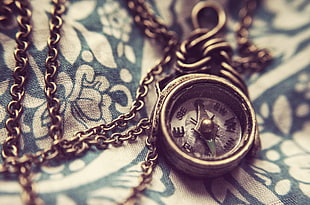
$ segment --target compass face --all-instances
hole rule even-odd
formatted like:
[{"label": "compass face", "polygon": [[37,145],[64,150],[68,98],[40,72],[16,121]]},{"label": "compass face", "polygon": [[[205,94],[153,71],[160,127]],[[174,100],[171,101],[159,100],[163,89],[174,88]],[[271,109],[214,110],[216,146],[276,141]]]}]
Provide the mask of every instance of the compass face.
[{"label": "compass face", "polygon": [[172,139],[181,150],[196,158],[203,159],[212,160],[220,158],[234,149],[240,142],[242,134],[241,124],[240,123],[238,117],[228,105],[218,100],[201,96],[200,98],[195,97],[176,105],[170,114],[168,125]]},{"label": "compass face", "polygon": [[158,118],[160,147],[166,158],[176,169],[188,174],[200,177],[218,176],[236,167],[254,145],[254,140],[258,138],[256,130],[256,123],[254,111],[246,95],[239,89],[226,80],[220,77],[204,74],[189,74],[180,77],[172,81],[165,86],[162,91],[155,109],[154,127],[158,127],[156,123]]}]

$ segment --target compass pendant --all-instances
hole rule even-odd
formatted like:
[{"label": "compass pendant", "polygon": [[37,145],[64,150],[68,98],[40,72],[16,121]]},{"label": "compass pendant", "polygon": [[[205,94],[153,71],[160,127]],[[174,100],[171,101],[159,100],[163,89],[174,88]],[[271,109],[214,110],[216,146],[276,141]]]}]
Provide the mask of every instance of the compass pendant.
[{"label": "compass pendant", "polygon": [[[179,49],[176,53],[176,59],[175,73],[157,83],[158,100],[153,112],[152,127],[152,136],[158,140],[158,147],[169,163],[178,170],[189,175],[200,177],[212,177],[224,174],[232,170],[246,157],[254,157],[260,148],[260,144],[254,110],[248,97],[246,85],[232,60],[232,47],[222,38],[218,36],[225,24],[226,16],[222,7],[215,2],[201,1],[193,8],[192,19],[195,30],[190,34],[189,38],[181,43]],[[217,15],[215,27],[203,28],[198,21],[201,12],[211,10]]]},{"label": "compass pendant", "polygon": [[233,85],[228,81],[217,76],[205,74],[187,74],[173,80],[162,89],[154,112],[153,125],[153,135],[157,136],[159,140],[159,147],[166,157],[167,161],[175,168],[187,174],[200,177],[211,177],[221,175],[236,167],[245,156],[250,153],[250,155],[258,149],[259,143],[254,112],[253,108],[246,95],[237,87]]}]

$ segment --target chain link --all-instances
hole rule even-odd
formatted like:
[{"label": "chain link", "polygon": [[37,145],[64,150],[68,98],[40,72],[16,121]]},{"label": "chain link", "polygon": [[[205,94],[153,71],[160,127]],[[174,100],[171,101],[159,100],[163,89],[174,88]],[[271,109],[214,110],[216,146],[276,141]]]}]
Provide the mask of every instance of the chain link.
[{"label": "chain link", "polygon": [[[38,196],[35,191],[34,185],[31,179],[33,174],[32,170],[35,166],[39,167],[54,160],[60,160],[66,158],[75,158],[84,154],[93,146],[100,150],[108,149],[111,146],[120,146],[125,142],[134,142],[141,135],[151,128],[151,123],[149,118],[142,118],[134,125],[123,132],[117,132],[120,128],[123,129],[133,122],[138,112],[144,108],[145,104],[145,98],[149,92],[149,86],[155,82],[157,76],[163,73],[164,69],[174,60],[175,54],[175,50],[178,44],[178,39],[176,33],[168,29],[166,25],[159,20],[149,6],[144,0],[127,0],[128,8],[132,13],[134,20],[142,29],[144,34],[148,37],[161,43],[164,53],[162,59],[152,68],[148,72],[142,79],[136,92],[136,97],[130,109],[127,113],[121,115],[109,123],[103,124],[75,133],[73,137],[69,138],[62,138],[63,133],[62,120],[59,110],[60,106],[59,100],[56,96],[57,86],[56,79],[59,68],[59,64],[58,60],[59,50],[58,46],[61,36],[60,30],[62,26],[63,22],[61,15],[65,12],[64,1],[58,0],[52,0],[53,6],[50,19],[50,35],[48,39],[48,51],[46,60],[45,87],[45,92],[47,100],[47,106],[51,121],[51,125],[49,131],[49,135],[53,140],[50,148],[33,153],[25,154],[19,157],[19,140],[21,136],[20,121],[22,110],[22,101],[25,91],[25,86],[28,63],[27,50],[30,44],[29,36],[32,29],[30,22],[31,18],[31,12],[29,8],[29,4],[27,0],[16,0],[15,3],[18,13],[17,19],[19,27],[19,31],[16,36],[16,41],[17,45],[14,54],[16,62],[16,66],[13,73],[14,83],[11,87],[11,93],[12,99],[7,108],[9,114],[9,118],[6,123],[6,127],[8,131],[8,136],[3,145],[2,156],[4,159],[4,164],[0,164],[0,174],[9,173],[18,174],[20,183],[23,189],[22,196],[26,204],[42,204],[43,202]],[[158,156],[155,136],[148,135],[145,142],[148,149],[147,155],[141,165],[142,171],[140,176],[138,185],[132,189],[130,196],[120,204],[134,204],[151,180]],[[239,49],[243,60],[255,53],[258,58],[265,55],[256,50],[249,41],[247,31],[251,24],[252,20],[252,16],[255,9],[252,2],[256,2],[256,0],[249,0],[243,10],[241,10],[241,25],[237,32],[239,46],[244,48]],[[0,11],[5,10],[11,12],[9,5],[13,2],[8,0],[4,7],[1,3]],[[6,20],[9,13],[1,13],[0,20]]]}]

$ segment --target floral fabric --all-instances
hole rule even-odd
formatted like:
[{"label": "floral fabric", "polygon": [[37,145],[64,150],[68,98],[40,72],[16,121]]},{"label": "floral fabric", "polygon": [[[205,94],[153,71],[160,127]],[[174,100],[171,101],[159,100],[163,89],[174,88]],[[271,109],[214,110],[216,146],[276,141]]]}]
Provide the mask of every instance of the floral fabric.
[{"label": "floral fabric", "polygon": [[[247,79],[249,90],[257,115],[262,143],[262,149],[256,159],[251,163],[244,162],[229,174],[213,179],[194,179],[176,172],[160,157],[151,183],[143,195],[140,204],[300,204],[310,204],[310,32],[310,5],[308,0],[291,1],[287,0],[266,1],[261,3],[250,31],[251,39],[260,46],[268,48],[274,56],[273,62],[266,70]],[[157,43],[145,37],[134,23],[124,1],[106,0],[73,0],[67,2],[67,10],[64,16],[59,58],[61,66],[57,80],[59,87],[57,94],[61,102],[61,111],[64,121],[64,137],[70,137],[77,131],[105,123],[128,111],[134,98],[140,79],[162,56],[162,52]],[[145,136],[140,136],[135,143],[126,143],[120,147],[112,147],[104,151],[93,149],[82,157],[51,166],[43,166],[34,176],[40,197],[49,205],[115,204],[124,200],[130,193],[131,188],[138,184],[138,177],[141,172],[140,165],[147,151],[144,144]],[[46,42],[48,35],[48,19],[51,6],[48,0],[31,0],[33,15],[32,45],[29,50],[30,65],[25,98],[23,104],[25,108],[21,119],[23,133],[21,147],[22,153],[33,152],[50,147],[51,139],[47,137],[49,122],[44,93],[44,61],[47,49]],[[11,99],[9,92],[15,61],[13,55],[17,23],[0,27],[0,142],[3,143],[6,137],[5,122],[8,116],[5,107]],[[149,2],[155,11],[171,29],[177,32],[182,40],[191,32],[190,14],[192,6],[198,1],[155,0]],[[21,188],[16,179],[0,176],[0,204],[22,204],[20,197]],[[234,46],[234,29],[238,20],[237,13],[240,1],[234,0],[225,3],[229,17],[226,39]],[[154,102],[155,93],[152,88],[146,102],[147,107],[140,115],[144,117],[149,116]]]}]

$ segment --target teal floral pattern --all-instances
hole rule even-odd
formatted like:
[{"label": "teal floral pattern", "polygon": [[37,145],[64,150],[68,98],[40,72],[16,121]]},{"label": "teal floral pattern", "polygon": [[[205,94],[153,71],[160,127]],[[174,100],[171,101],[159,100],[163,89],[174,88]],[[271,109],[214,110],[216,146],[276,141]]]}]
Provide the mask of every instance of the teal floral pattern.
[{"label": "teal floral pattern", "polygon": [[[249,34],[255,43],[271,50],[274,57],[272,64],[262,73],[252,75],[246,79],[257,116],[262,144],[262,149],[257,157],[249,163],[245,161],[229,174],[213,179],[194,179],[172,170],[161,157],[155,170],[152,182],[143,195],[139,204],[309,204],[310,198],[310,41],[309,1],[305,0],[294,1],[286,0],[265,0],[260,6]],[[141,77],[163,55],[157,42],[145,38],[133,21],[124,1],[106,0],[73,0],[66,3],[68,9],[65,14],[59,57],[61,66],[57,79],[59,87],[57,93],[61,102],[60,112],[64,120],[65,137],[70,137],[77,131],[111,121],[119,115],[128,111],[135,96],[135,92]],[[93,149],[82,157],[49,166],[43,166],[34,176],[40,196],[47,204],[84,204],[115,204],[125,199],[130,193],[131,188],[138,184],[138,178],[141,172],[140,163],[144,160],[147,150],[144,144],[145,136],[141,136],[135,143],[126,143],[120,147],[112,147],[104,151]],[[32,44],[29,50],[30,63],[29,76],[24,103],[25,109],[21,120],[23,133],[21,143],[22,153],[32,152],[50,147],[51,140],[47,136],[49,121],[44,93],[44,61],[46,54],[46,40],[48,36],[49,1],[31,0],[33,15],[33,23]],[[7,116],[5,107],[10,100],[9,90],[12,83],[11,73],[15,63],[13,54],[17,24],[15,23],[0,27],[0,142],[4,142],[6,136],[5,123]],[[167,25],[174,30],[184,39],[191,32],[190,15],[191,9],[197,1],[151,0],[150,4]],[[20,186],[16,180],[0,175],[0,204],[22,204],[20,197]],[[239,5],[241,1],[233,0],[225,4],[230,12],[226,39],[234,45],[234,31],[237,18],[235,5]],[[156,97],[152,88],[146,102],[146,109],[139,115],[143,117],[149,116]]]}]

